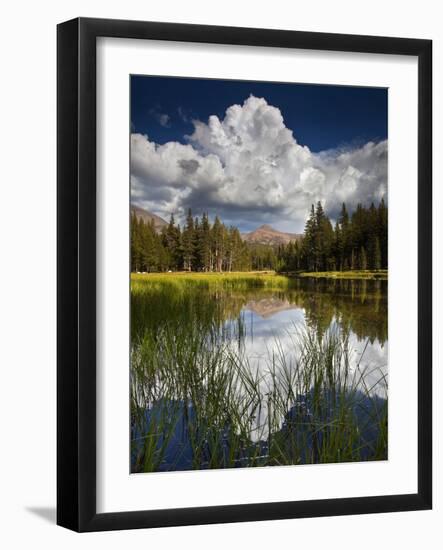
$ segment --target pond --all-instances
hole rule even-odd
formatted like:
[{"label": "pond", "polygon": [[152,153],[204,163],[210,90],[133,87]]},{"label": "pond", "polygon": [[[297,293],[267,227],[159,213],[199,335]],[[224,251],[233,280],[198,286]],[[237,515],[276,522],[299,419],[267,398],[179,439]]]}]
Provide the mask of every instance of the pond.
[{"label": "pond", "polygon": [[260,466],[387,459],[387,281],[298,278],[255,284],[252,279],[220,277],[214,283],[203,275],[200,279],[171,277],[133,281],[131,315],[132,340],[131,365],[131,472]]}]

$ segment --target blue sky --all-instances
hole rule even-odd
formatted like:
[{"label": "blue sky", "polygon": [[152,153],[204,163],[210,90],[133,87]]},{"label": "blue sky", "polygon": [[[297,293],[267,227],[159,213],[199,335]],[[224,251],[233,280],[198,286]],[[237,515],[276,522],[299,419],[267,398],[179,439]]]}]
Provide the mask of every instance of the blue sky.
[{"label": "blue sky", "polygon": [[245,230],[253,229],[257,222],[269,223],[283,230],[302,230],[310,201],[321,200],[331,216],[335,216],[342,201],[346,200],[351,208],[357,202],[378,201],[387,195],[387,121],[388,93],[386,89],[298,84],[156,77],[131,76],[131,124],[132,142],[131,189],[133,202],[164,217],[173,212],[180,219],[188,206],[198,214],[207,209],[212,217],[216,214]]}]

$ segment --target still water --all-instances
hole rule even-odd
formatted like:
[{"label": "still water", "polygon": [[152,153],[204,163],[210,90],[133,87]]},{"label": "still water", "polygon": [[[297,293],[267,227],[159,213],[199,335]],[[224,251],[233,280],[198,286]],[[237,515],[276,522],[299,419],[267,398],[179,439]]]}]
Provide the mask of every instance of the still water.
[{"label": "still water", "polygon": [[[289,362],[298,360],[297,347],[294,343],[294,335],[302,333],[309,329],[315,331],[319,338],[329,331],[346,333],[349,343],[351,370],[362,372],[361,383],[365,382],[370,392],[386,397],[388,349],[387,330],[387,281],[334,281],[311,279],[297,279],[297,289],[274,292],[255,291],[236,298],[242,305],[238,318],[226,321],[224,327],[227,333],[231,335],[233,345],[237,345],[242,354],[249,358],[249,363],[257,368],[265,368],[272,356],[283,355]],[[237,331],[239,324],[241,328],[240,339]],[[235,300],[235,294],[230,297]]]},{"label": "still water", "polygon": [[[132,303],[132,356],[133,402],[131,437],[131,468],[132,472],[251,466],[386,459],[387,445],[380,451],[381,409],[386,408],[388,375],[387,281],[308,279],[293,279],[287,289],[239,288],[187,288],[181,291],[152,292]],[[316,365],[333,365],[329,383],[323,371],[330,368]],[[221,357],[228,357],[229,373],[220,376],[227,364]],[[330,339],[339,342],[338,348],[327,344]],[[329,363],[321,354],[335,355]],[[310,345],[304,344],[308,333]],[[236,364],[241,374],[235,375]]]}]

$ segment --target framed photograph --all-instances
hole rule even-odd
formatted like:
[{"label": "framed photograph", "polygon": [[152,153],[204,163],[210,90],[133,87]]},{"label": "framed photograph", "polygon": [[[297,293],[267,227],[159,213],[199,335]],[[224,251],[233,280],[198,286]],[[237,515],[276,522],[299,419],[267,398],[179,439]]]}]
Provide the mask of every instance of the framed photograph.
[{"label": "framed photograph", "polygon": [[80,18],[58,25],[58,492],[57,523],[76,532],[430,509],[432,505],[432,219],[432,42],[426,40]]}]

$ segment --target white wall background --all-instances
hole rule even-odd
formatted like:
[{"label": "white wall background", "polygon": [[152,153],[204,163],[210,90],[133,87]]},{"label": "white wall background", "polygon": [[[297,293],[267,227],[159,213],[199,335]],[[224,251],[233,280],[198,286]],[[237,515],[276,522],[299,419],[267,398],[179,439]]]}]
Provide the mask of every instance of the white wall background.
[{"label": "white wall background", "polygon": [[128,0],[79,0],[56,3],[45,0],[28,1],[6,3],[2,8],[0,111],[0,191],[0,222],[1,256],[0,281],[0,439],[0,544],[12,549],[33,546],[49,548],[94,548],[99,544],[111,549],[131,545],[152,548],[256,548],[299,546],[311,549],[326,547],[331,549],[417,548],[439,548],[442,540],[443,494],[439,465],[443,464],[442,433],[443,408],[440,401],[443,378],[439,369],[441,361],[442,301],[441,287],[434,288],[435,452],[434,484],[435,498],[433,511],[198,527],[191,527],[79,535],[55,526],[55,281],[55,232],[56,54],[55,27],[58,22],[81,15],[85,16],[276,28],[303,30],[430,38],[434,40],[434,259],[434,281],[443,276],[440,237],[443,229],[442,218],[436,214],[443,206],[442,180],[443,162],[439,155],[443,149],[443,39],[441,2],[431,0],[392,2],[382,0],[360,3],[349,0],[312,0],[303,4],[281,0],[263,3],[232,0],[213,2],[206,0],[166,0],[158,4]]}]

